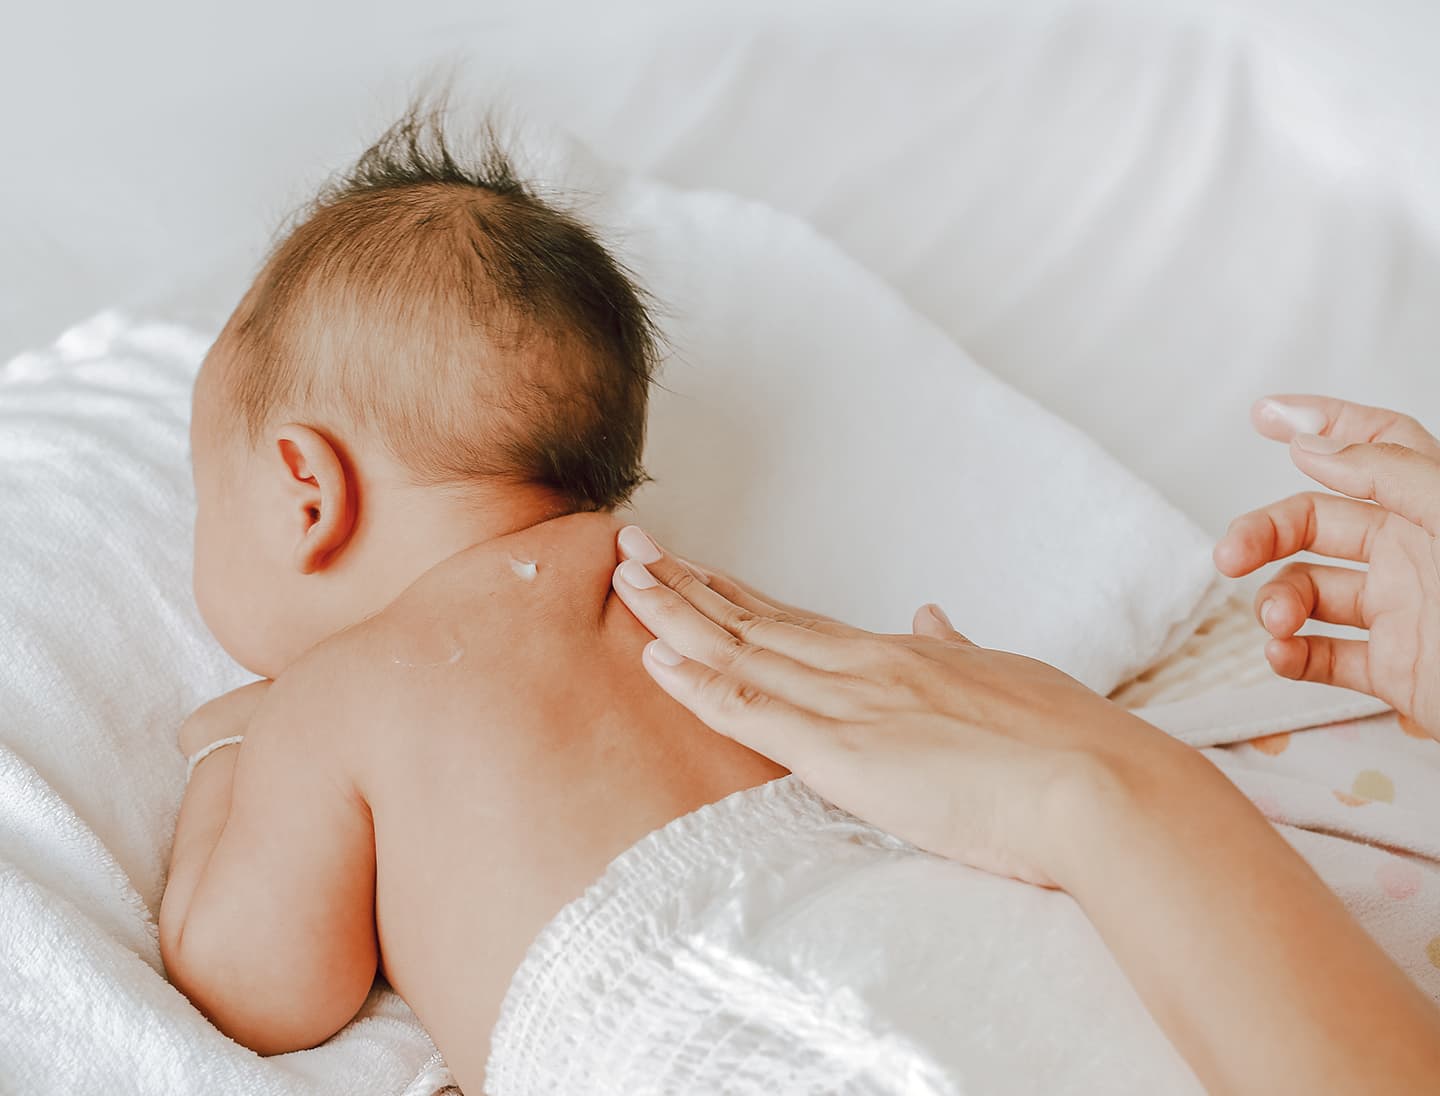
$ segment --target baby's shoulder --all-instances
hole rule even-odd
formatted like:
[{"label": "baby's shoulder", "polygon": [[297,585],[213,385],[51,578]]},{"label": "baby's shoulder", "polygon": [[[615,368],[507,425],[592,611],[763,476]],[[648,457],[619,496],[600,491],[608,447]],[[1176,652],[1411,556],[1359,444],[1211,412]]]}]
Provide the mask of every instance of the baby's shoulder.
[{"label": "baby's shoulder", "polygon": [[291,711],[325,726],[367,797],[399,782],[418,765],[441,765],[486,741],[487,756],[512,759],[558,748],[587,725],[583,714],[595,706],[594,696],[614,694],[627,666],[638,668],[638,640],[625,647],[614,619],[611,580],[616,561],[614,537],[620,525],[611,515],[587,515],[556,529],[540,528],[468,548],[427,573],[381,612],[319,644],[276,682],[296,701]]}]

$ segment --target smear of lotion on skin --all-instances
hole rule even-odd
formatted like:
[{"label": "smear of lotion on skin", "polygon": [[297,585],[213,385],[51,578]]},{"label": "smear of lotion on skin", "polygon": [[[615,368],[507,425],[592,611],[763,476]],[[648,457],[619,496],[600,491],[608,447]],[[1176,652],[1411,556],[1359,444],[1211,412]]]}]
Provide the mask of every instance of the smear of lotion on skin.
[{"label": "smear of lotion on skin", "polygon": [[446,659],[438,661],[420,662],[413,662],[405,660],[397,656],[392,659],[393,664],[407,668],[429,668],[446,665],[452,665],[459,661],[464,654],[464,648],[457,646]]},{"label": "smear of lotion on skin", "polygon": [[[446,659],[434,661],[410,661],[398,656],[392,658],[392,664],[406,668],[433,668],[457,663],[464,655],[464,648],[457,645]],[[510,561],[511,569],[518,578],[527,583],[533,582],[538,572],[538,563],[534,560],[524,560],[512,556]]]}]

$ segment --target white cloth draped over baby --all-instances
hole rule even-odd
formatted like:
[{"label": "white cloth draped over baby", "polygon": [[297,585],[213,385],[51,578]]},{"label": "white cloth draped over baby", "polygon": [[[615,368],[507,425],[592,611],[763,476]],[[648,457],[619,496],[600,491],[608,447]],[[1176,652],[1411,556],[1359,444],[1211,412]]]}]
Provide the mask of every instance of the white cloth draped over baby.
[{"label": "white cloth draped over baby", "polygon": [[[639,500],[640,515],[672,545],[795,600],[865,625],[900,630],[921,600],[939,599],[973,639],[1038,654],[1105,691],[1173,648],[1192,631],[1214,595],[1206,541],[1191,523],[1079,433],[987,375],[893,293],[804,225],[750,202],[613,178],[599,186],[601,225],[621,229],[627,257],[668,307],[662,317],[676,352],[656,401],[648,463],[657,480]],[[204,631],[189,591],[191,495],[186,453],[188,388],[213,332],[105,313],[0,368],[0,802],[0,1093],[348,1093],[434,1090],[433,1048],[407,1008],[382,984],[347,1029],[318,1049],[265,1060],[221,1036],[162,976],[154,926],[185,769],[173,736],[190,709],[247,679]],[[820,803],[793,779],[716,804],[643,840],[542,935],[511,995],[496,1048],[492,1092],[673,1092],[666,1074],[718,1091],[798,1091],[805,1071],[827,1092],[1082,1090],[1103,1073],[1107,1091],[1184,1073],[1069,900],[988,877],[917,853]],[[690,856],[733,833],[732,858]],[[576,970],[594,970],[595,987],[576,983]],[[767,1073],[782,1049],[789,1074]],[[654,913],[650,943],[635,931]]]},{"label": "white cloth draped over baby", "polygon": [[[612,862],[604,876],[542,931],[512,982],[496,1033],[487,1079],[494,1096],[569,1092],[897,1094],[953,1096],[966,1092],[1155,1094],[1203,1091],[1142,1006],[1076,903],[1066,895],[990,876],[909,846],[823,801],[793,775],[705,807],[649,835]],[[1405,730],[1383,704],[1328,688],[1278,683],[1140,711],[1207,752],[1260,805],[1384,946],[1432,996],[1440,997],[1440,813],[1427,793],[1440,778],[1440,749]]]},{"label": "white cloth draped over baby", "polygon": [[999,879],[915,849],[825,803],[793,775],[725,798],[652,833],[613,862],[602,879],[546,927],[512,981],[486,1074],[495,1096],[529,1093],[808,1093],[841,1096],[950,1096],[983,1091],[1068,1093],[1184,1091],[1186,1074],[1073,902],[1059,894]]}]

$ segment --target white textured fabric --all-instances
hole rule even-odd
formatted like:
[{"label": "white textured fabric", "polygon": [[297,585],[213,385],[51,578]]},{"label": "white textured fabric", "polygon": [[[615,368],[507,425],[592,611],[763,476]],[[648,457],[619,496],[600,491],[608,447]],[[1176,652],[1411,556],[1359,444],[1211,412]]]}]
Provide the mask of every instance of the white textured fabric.
[{"label": "white textured fabric", "polygon": [[1130,708],[1192,698],[1211,691],[1234,689],[1274,680],[1275,676],[1264,656],[1264,646],[1269,637],[1256,620],[1250,598],[1240,589],[1232,588],[1228,596],[1195,630],[1190,638],[1167,657],[1153,664],[1135,678],[1110,693],[1109,698],[1125,707]]},{"label": "white textured fabric", "polygon": [[174,740],[181,721],[201,702],[247,680],[205,633],[189,591],[191,496],[186,441],[190,381],[208,341],[192,331],[104,314],[71,330],[47,351],[16,358],[0,374],[0,798],[0,1094],[132,1094],[345,1094],[400,1091],[418,1072],[434,1048],[403,1002],[382,986],[372,993],[357,1021],[320,1049],[265,1060],[222,1036],[163,976],[155,920],[186,766]]},{"label": "white textured fabric", "polygon": [[[960,1093],[1137,1094],[1200,1092],[1200,1086],[1145,1010],[1079,908],[1068,896],[976,872],[907,845],[828,803],[792,774],[701,808],[648,835],[612,861],[602,877],[546,924],[511,981],[493,1037],[486,1089],[495,1096],[727,1093],[740,1096],[798,1093],[880,1096],[955,1096]],[[1278,681],[1137,711],[1157,725],[1198,746],[1268,815],[1374,937],[1428,994],[1440,1001],[1440,809],[1440,749],[1374,700],[1326,687]]]},{"label": "white textured fabric", "polygon": [[543,929],[512,980],[493,1038],[486,1089],[495,1096],[727,1093],[731,1096],[958,1096],[962,1093],[1197,1093],[1198,1088],[1070,897],[974,871],[901,842],[822,800],[793,774],[710,804],[653,832],[615,859],[602,877]]}]

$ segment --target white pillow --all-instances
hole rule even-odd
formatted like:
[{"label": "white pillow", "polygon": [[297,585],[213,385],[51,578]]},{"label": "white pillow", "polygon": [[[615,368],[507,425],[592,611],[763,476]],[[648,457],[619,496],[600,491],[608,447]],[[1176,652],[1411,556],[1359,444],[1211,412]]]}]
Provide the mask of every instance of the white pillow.
[{"label": "white pillow", "polygon": [[878,631],[909,631],[912,612],[929,599],[942,603],[959,629],[981,644],[1016,650],[1050,661],[1103,693],[1135,675],[1186,637],[1217,590],[1208,540],[1191,522],[1077,430],[987,374],[889,287],[800,220],[718,191],[685,193],[621,176],[573,148],[560,177],[569,186],[611,196],[584,212],[612,227],[619,249],[661,301],[676,352],[655,395],[645,463],[657,481],[641,490],[634,504],[642,519],[679,550],[740,576],[781,598]]},{"label": "white pillow", "polygon": [[[1207,543],[1188,522],[1077,432],[986,375],[888,289],[799,222],[751,202],[631,180],[593,211],[621,231],[623,251],[665,303],[677,354],[655,403],[648,463],[657,480],[637,500],[642,520],[676,548],[746,577],[779,595],[874,627],[903,630],[918,603],[935,597],[976,641],[1015,647],[1060,663],[1103,691],[1183,637],[1211,581]],[[338,1085],[360,1076],[394,1087],[429,1048],[394,1000],[377,995],[370,1009],[402,1016],[403,1025],[354,1025],[324,1049],[265,1062],[220,1039],[160,978],[153,930],[184,769],[173,740],[181,718],[201,701],[247,679],[203,630],[189,590],[191,485],[186,452],[189,387],[212,334],[106,312],[70,330],[48,349],[14,358],[0,372],[0,712],[0,921],[0,998],[31,1019],[0,1034],[0,1055],[24,1077],[42,1077],[58,1044],[80,1077],[70,1088],[124,1090],[137,1075],[166,1091],[194,1090],[201,1061],[210,1087],[264,1090],[300,1069]],[[157,1072],[148,1030],[165,1030],[170,1044],[203,1047]],[[89,981],[50,980],[35,974],[51,951]]]}]

